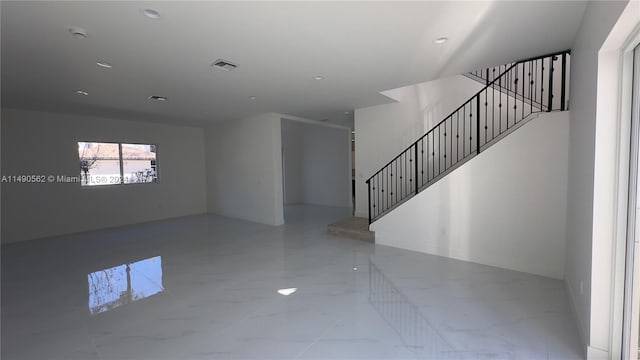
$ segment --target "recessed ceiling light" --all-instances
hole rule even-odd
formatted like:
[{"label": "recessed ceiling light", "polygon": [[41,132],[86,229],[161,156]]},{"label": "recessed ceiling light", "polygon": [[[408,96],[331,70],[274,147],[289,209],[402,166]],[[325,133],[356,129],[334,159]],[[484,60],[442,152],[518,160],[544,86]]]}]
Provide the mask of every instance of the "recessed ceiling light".
[{"label": "recessed ceiling light", "polygon": [[353,267],[353,271],[357,271],[359,269],[357,267]]},{"label": "recessed ceiling light", "polygon": [[90,95],[87,93],[89,92],[87,92],[83,90],[75,90],[74,92],[79,95],[86,96]]},{"label": "recessed ceiling light", "polygon": [[159,19],[160,17],[160,15],[158,11],[153,9],[144,9],[143,12],[143,14],[147,17],[151,19]]},{"label": "recessed ceiling light", "polygon": [[296,292],[297,290],[297,288],[286,288],[284,289],[279,289],[277,292],[282,295],[287,296],[288,296]]},{"label": "recessed ceiling light", "polygon": [[353,134],[355,134],[355,131],[353,130],[350,132]]},{"label": "recessed ceiling light", "polygon": [[349,111],[345,111],[344,113],[345,115],[349,115],[351,113]]},{"label": "recessed ceiling light", "polygon": [[325,78],[322,76],[315,76],[314,79],[317,80],[322,80]]},{"label": "recessed ceiling light", "polygon": [[100,61],[96,62],[97,65],[104,68],[112,68],[112,65],[110,63],[103,61]]},{"label": "recessed ceiling light", "polygon": [[435,39],[433,42],[436,44],[443,44],[447,42],[448,40],[448,38],[446,37],[442,37]]},{"label": "recessed ceiling light", "polygon": [[251,100],[255,100],[258,98],[255,96],[250,96],[249,99]]},{"label": "recessed ceiling light", "polygon": [[70,30],[69,31],[74,37],[78,38],[83,39],[87,37],[87,31],[79,27],[72,27],[68,29]]},{"label": "recessed ceiling light", "polygon": [[167,101],[168,99],[167,97],[161,96],[157,96],[153,95],[155,96],[149,96],[148,100],[163,101]]}]

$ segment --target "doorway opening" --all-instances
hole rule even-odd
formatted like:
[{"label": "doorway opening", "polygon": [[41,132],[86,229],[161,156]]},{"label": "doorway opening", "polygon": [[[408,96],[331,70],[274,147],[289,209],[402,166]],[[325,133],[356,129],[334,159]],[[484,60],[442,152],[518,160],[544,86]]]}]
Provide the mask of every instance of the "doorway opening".
[{"label": "doorway opening", "polygon": [[291,119],[281,119],[283,197],[285,224],[291,220],[290,216],[297,211],[287,211],[302,206],[312,205],[336,208],[336,212],[348,214],[352,207],[351,128],[329,124],[325,125],[315,124],[308,121],[289,120]]}]

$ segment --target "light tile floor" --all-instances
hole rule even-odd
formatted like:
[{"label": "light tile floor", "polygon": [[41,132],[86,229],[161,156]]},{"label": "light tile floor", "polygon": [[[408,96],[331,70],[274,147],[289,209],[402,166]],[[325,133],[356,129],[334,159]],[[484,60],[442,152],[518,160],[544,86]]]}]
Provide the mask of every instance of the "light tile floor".
[{"label": "light tile floor", "polygon": [[[13,359],[351,359],[577,359],[582,357],[561,281],[331,236],[326,233],[326,225],[350,214],[347,209],[301,206],[287,209],[287,226],[274,227],[214,216],[198,216],[2,246],[1,359]],[[297,287],[297,292],[284,297],[276,290]]]}]

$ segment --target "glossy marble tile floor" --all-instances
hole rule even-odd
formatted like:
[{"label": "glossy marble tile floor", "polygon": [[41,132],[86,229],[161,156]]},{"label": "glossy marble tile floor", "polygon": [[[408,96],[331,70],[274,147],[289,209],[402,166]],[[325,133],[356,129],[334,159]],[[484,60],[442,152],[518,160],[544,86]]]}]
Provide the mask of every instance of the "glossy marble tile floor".
[{"label": "glossy marble tile floor", "polygon": [[27,242],[2,247],[1,359],[20,359],[392,359],[576,359],[582,357],[561,281],[336,237],[326,234],[326,225],[349,214],[345,209],[300,206],[287,209],[287,226],[274,227],[214,216],[198,216]]}]

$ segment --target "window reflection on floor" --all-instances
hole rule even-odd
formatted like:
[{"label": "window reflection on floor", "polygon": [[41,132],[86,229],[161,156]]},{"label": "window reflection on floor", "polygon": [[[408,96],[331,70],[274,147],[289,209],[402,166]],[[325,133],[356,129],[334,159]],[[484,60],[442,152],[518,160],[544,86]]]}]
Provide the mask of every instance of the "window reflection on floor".
[{"label": "window reflection on floor", "polygon": [[89,292],[88,306],[92,315],[108,311],[129,303],[160,293],[164,290],[162,280],[162,265],[161,256],[157,256],[129,264],[125,264],[98,271],[88,274]]}]

